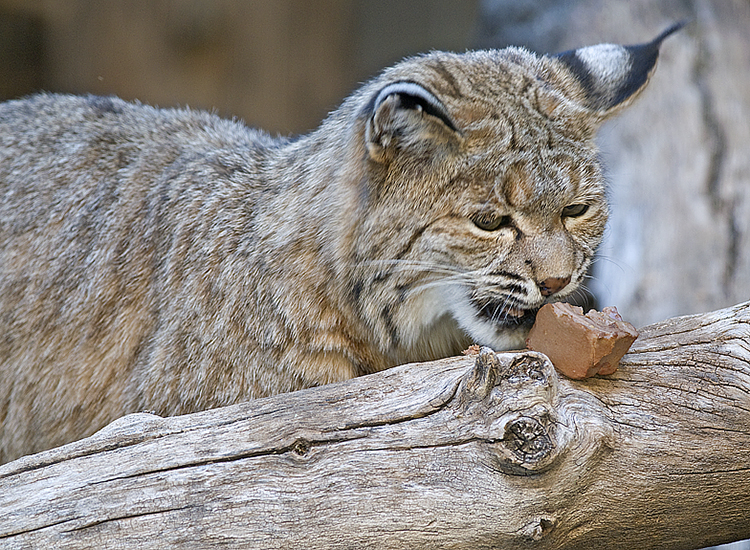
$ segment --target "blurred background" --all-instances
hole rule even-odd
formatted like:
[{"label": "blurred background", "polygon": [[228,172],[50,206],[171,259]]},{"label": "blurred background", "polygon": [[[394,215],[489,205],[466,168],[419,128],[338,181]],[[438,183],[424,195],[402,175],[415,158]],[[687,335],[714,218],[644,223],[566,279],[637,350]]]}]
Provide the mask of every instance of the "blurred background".
[{"label": "blurred background", "polygon": [[477,14],[476,1],[259,0],[0,0],[0,97],[17,97],[39,89],[80,93],[112,94],[162,106],[184,105],[215,110],[222,116],[236,116],[271,132],[298,133],[312,129],[360,83],[406,55],[432,49],[466,50]]},{"label": "blurred background", "polygon": [[[664,44],[657,73],[640,101],[600,131],[599,141],[609,183],[613,214],[589,287],[598,307],[615,304],[626,319],[639,326],[674,316],[709,311],[750,299],[750,1],[744,0],[179,0],[0,0],[0,101],[40,91],[111,94],[164,107],[181,105],[212,110],[225,117],[237,117],[273,133],[290,134],[310,131],[359,84],[402,57],[435,49],[462,51],[469,48],[521,45],[544,54],[602,42],[633,43],[648,41],[673,22],[688,19],[689,26]],[[732,550],[750,547],[739,542]]]}]

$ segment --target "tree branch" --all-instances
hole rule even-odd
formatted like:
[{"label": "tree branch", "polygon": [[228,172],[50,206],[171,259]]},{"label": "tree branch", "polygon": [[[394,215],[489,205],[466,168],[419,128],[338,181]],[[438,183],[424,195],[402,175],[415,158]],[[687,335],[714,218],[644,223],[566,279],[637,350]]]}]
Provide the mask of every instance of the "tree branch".
[{"label": "tree branch", "polygon": [[480,355],[400,367],[351,381],[181,417],[163,418],[144,413],[126,416],[87,439],[0,466],[0,547],[25,548],[365,548],[589,548],[697,548],[750,536],[750,302],[717,312],[670,320],[645,328],[615,375],[576,382],[561,378],[543,355],[531,352],[494,354],[484,349]]}]

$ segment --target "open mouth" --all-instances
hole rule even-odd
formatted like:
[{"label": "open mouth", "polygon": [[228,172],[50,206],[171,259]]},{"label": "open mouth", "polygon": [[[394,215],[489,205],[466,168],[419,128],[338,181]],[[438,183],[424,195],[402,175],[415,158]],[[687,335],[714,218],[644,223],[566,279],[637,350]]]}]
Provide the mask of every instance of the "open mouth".
[{"label": "open mouth", "polygon": [[479,316],[495,324],[517,325],[524,324],[533,324],[538,308],[532,308],[524,307],[520,304],[511,300],[503,300],[493,301],[490,300],[486,301],[474,301],[474,305],[476,306]]}]

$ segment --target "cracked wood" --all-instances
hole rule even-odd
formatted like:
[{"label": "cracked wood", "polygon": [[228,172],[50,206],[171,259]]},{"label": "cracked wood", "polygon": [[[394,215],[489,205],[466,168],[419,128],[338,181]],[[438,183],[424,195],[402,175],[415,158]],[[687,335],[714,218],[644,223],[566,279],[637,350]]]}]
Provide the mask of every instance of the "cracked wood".
[{"label": "cracked wood", "polygon": [[669,320],[645,328],[615,375],[576,382],[561,378],[542,354],[527,352],[495,354],[485,348],[479,355],[405,366],[346,382],[182,417],[162,418],[144,413],[126,416],[89,438],[0,466],[0,548],[327,548],[470,548],[475,549],[552,548],[695,548],[750,536],[750,307],[749,303],[713,313]]}]

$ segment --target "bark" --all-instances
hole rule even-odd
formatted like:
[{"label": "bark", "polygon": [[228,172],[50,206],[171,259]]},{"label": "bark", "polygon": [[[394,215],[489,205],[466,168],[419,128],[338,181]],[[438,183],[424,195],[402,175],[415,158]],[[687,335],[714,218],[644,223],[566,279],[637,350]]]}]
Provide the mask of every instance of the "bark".
[{"label": "bark", "polygon": [[615,375],[578,382],[560,377],[544,356],[532,352],[490,353],[406,366],[346,382],[181,417],[163,418],[144,413],[126,416],[89,438],[0,466],[0,548],[112,549],[189,548],[357,548],[400,549],[631,548],[687,549],[750,537],[750,302],[723,311],[669,320],[645,328]]}]

